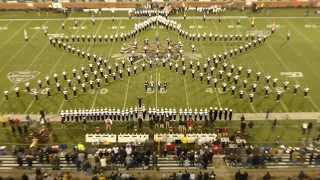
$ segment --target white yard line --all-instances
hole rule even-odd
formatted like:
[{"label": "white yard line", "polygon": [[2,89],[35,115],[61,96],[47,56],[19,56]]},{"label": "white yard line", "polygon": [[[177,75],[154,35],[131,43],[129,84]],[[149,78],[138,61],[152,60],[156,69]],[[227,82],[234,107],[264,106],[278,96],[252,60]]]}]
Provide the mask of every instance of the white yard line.
[{"label": "white yard line", "polygon": [[[3,65],[2,66],[0,70],[0,73],[5,69],[7,65],[11,63],[12,59],[13,61],[17,55],[26,47],[27,43],[24,43],[14,55]],[[30,22],[29,20],[27,23],[13,34],[5,43],[0,46],[0,50],[1,49],[6,45],[16,36],[20,33],[23,33],[21,32]],[[31,39],[36,36],[37,32],[29,39]],[[48,22],[47,20],[46,24]],[[23,38],[22,36],[21,38]]]},{"label": "white yard line", "polygon": [[[158,74],[157,70],[159,70],[157,68],[158,62],[155,67],[156,68],[155,81],[156,86],[158,83],[157,84],[158,80]],[[156,96],[156,107],[155,107],[157,110],[158,98],[158,92],[157,91],[158,87],[155,88]],[[157,20],[157,35],[159,35],[159,24]]]},{"label": "white yard line", "polygon": [[[111,47],[108,55],[108,58],[109,60],[112,52],[112,50],[114,46],[115,40],[114,40]],[[98,90],[95,95],[95,97],[91,106],[91,110],[94,106],[98,95]],[[121,21],[120,19],[116,33],[117,35],[120,28]],[[98,30],[96,33],[97,35]]]},{"label": "white yard line", "polygon": [[[7,45],[18,33],[19,35],[20,30],[21,32],[22,30],[23,29],[31,22],[29,21],[27,22],[20,28],[11,36],[0,46],[0,50],[1,49]],[[10,22],[4,26],[8,27],[11,23],[12,25],[12,21]]]},{"label": "white yard line", "polygon": [[[190,109],[190,106],[188,96],[187,89],[186,85],[185,76],[183,76],[184,84],[185,91],[187,104],[187,108]],[[180,41],[180,36],[178,33],[177,38],[178,36],[178,41]]]},{"label": "white yard line", "polygon": [[188,109],[190,109],[189,101],[188,96],[187,89],[186,85],[185,76],[183,76],[184,81],[184,85],[186,97],[187,105]]},{"label": "white yard line", "polygon": [[[25,43],[18,51],[18,53],[17,51],[13,57],[12,55],[7,64],[17,57],[20,52],[24,49],[25,46],[26,48],[27,43]],[[14,83],[14,84],[9,90],[8,89],[9,93],[11,93],[13,89],[17,86],[18,83]],[[34,61],[33,60],[26,69],[27,70],[33,65]],[[34,34],[30,39],[31,39],[36,36],[39,32],[43,32],[41,31],[39,31],[35,33]],[[0,103],[0,107],[5,101],[5,98],[4,97]],[[46,21],[43,25],[47,24],[50,21]],[[45,48],[44,46],[41,51],[42,53]],[[1,73],[1,69],[0,71]]]}]

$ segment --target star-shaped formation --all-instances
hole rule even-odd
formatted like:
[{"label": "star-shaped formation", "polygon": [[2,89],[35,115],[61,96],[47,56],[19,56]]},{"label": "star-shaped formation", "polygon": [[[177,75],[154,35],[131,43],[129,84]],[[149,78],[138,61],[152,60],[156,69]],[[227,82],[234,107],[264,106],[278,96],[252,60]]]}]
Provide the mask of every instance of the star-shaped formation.
[{"label": "star-shaped formation", "polygon": [[[174,43],[168,38],[166,43],[158,44],[159,35],[156,34],[157,44],[151,44],[147,38],[143,43],[133,42],[135,43],[122,47],[120,52],[124,58],[120,58],[122,64],[115,63],[114,66],[105,58],[99,57],[96,54],[82,51],[69,44],[69,37],[49,37],[49,40],[53,47],[58,47],[67,51],[72,54],[77,55],[81,58],[82,62],[88,63],[90,70],[86,70],[85,66],[81,65],[82,77],[75,67],[72,72],[74,78],[86,93],[86,85],[89,84],[92,91],[96,86],[101,87],[103,77],[107,86],[111,81],[109,76],[113,76],[113,81],[116,81],[118,76],[122,80],[127,69],[127,77],[137,74],[137,71],[145,71],[149,63],[149,68],[156,66],[165,68],[169,66],[168,70],[179,73],[181,70],[183,75],[190,72],[193,78],[199,78],[201,84],[205,79],[209,87],[214,87],[206,90],[208,92],[219,89],[223,94],[230,90],[234,96],[236,87],[240,87],[239,95],[241,100],[245,89],[251,89],[249,96],[252,104],[254,94],[257,90],[258,82],[261,82],[260,72],[256,72],[256,76],[253,83],[249,86],[248,81],[253,75],[251,68],[246,70],[240,65],[236,68],[233,64],[228,65],[228,59],[234,58],[239,55],[246,53],[262,45],[266,42],[267,36],[255,36],[254,34],[238,35],[221,35],[215,34],[213,37],[211,32],[208,37],[204,34],[192,34],[182,29],[181,25],[175,21],[159,16],[155,16],[135,25],[132,31],[127,34],[104,36],[104,40],[101,36],[71,36],[71,42],[81,41],[90,43],[91,41],[96,42],[122,42],[134,37],[138,34],[154,26],[161,25],[169,30],[176,31],[182,37],[194,41],[207,41],[223,42],[231,41],[245,43],[244,47],[241,45],[237,48],[215,54],[208,58],[204,64],[200,64],[199,60],[195,63],[191,57],[189,63],[185,62],[185,58],[188,58],[183,51],[183,44],[180,42]],[[281,92],[277,89],[277,84],[278,78],[271,79],[271,75],[265,75],[265,86],[263,88],[267,97],[269,89],[277,90],[277,102],[279,101]],[[68,73],[64,70],[62,75],[74,92],[77,90],[76,85],[72,85],[73,81],[68,77]],[[61,88],[56,72],[54,76],[59,93]],[[283,91],[287,90],[289,82],[287,80],[283,85]],[[136,65],[137,60],[142,60],[141,68]],[[294,84],[294,94],[296,94],[299,86]],[[247,72],[242,82],[239,77],[244,74],[243,71]],[[192,52],[189,54],[194,54],[195,48],[193,44],[191,46]],[[49,85],[50,77],[46,76],[47,85]],[[66,87],[63,94],[69,94]],[[150,49],[155,46],[159,50]],[[305,89],[305,97],[309,89]],[[180,63],[172,60],[180,60]],[[131,68],[133,68],[133,73],[131,73]],[[41,84],[40,79],[37,83]],[[272,80],[271,88],[270,84]]]}]

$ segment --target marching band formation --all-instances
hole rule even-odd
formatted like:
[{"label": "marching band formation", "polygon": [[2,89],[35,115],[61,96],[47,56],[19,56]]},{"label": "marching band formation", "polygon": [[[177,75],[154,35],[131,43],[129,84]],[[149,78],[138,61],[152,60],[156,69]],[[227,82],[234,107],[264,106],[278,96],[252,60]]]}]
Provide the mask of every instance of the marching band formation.
[{"label": "marching band formation", "polygon": [[141,109],[142,116],[138,116],[140,111],[137,106],[134,109],[131,105],[130,109],[126,108],[121,110],[114,108],[103,108],[87,109],[61,110],[60,114],[63,122],[68,121],[74,122],[82,121],[84,117],[87,121],[98,121],[102,120],[103,121],[109,118],[112,120],[120,120],[127,121],[133,118],[143,117],[141,118],[146,119],[166,119],[171,121],[182,120],[187,120],[192,119],[196,121],[199,120],[232,120],[232,116],[233,112],[232,109],[225,108],[224,111],[221,107],[219,110],[216,106],[214,109],[210,106],[209,111],[206,107],[205,109],[201,108],[198,110],[196,107],[194,110],[185,108],[186,109],[180,108],[178,111],[175,107],[173,108],[159,108],[151,107],[147,110],[143,105]]}]

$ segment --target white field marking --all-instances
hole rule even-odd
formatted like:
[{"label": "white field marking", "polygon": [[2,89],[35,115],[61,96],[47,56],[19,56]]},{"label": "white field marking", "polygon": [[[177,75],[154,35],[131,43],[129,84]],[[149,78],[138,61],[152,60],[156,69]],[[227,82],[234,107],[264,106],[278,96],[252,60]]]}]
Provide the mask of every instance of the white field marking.
[{"label": "white field marking", "polygon": [[[252,109],[255,114],[256,112],[256,111],[252,103],[250,103],[251,109]],[[249,97],[249,96],[246,90],[245,89],[244,94],[245,94],[248,99]],[[236,30],[236,31],[241,34],[241,31],[240,33],[237,27]],[[233,20],[230,20],[232,24],[234,23]],[[240,78],[239,76],[239,81],[241,81]],[[225,45],[224,44],[224,46],[225,46]],[[250,53],[250,52],[249,51],[249,53]]]},{"label": "white field marking", "polygon": [[[54,66],[51,70],[49,74],[48,73],[49,77],[50,77],[55,70],[58,65],[62,59],[62,58],[64,55],[64,53],[62,53],[58,60],[56,62]],[[34,60],[31,64],[33,64],[33,62],[35,62],[40,56],[44,50],[49,44],[46,44],[44,48],[40,51]],[[25,112],[23,113],[26,114],[27,114],[27,113],[30,109],[34,103],[35,101],[35,99],[33,99],[33,100],[29,105]],[[59,32],[59,29],[60,31],[62,27],[59,27],[57,31],[55,33]],[[42,83],[44,83],[43,81]],[[65,21],[64,22],[65,24]]]},{"label": "white field marking", "polygon": [[[2,70],[1,68],[0,73],[8,63],[9,65],[9,61],[10,62],[14,59],[15,59],[18,54],[23,50],[27,43],[26,43],[18,50],[19,51],[15,53],[14,56],[11,57],[6,65],[2,67]],[[13,89],[17,86],[18,83],[14,83],[14,85],[9,89],[9,93],[11,93]],[[30,63],[28,67],[25,69],[28,70],[33,64],[34,63]],[[5,100],[5,98],[2,98],[4,99],[0,102],[0,106],[2,105]],[[36,36],[38,32],[42,32],[40,31],[36,32],[31,38],[35,37]],[[43,24],[46,24],[50,21],[47,21]],[[43,46],[43,49],[40,51],[43,52],[44,48]]]},{"label": "white field marking", "polygon": [[124,103],[123,109],[125,109],[127,99],[129,86],[130,82],[130,78],[128,78],[128,81],[126,91]]},{"label": "white field marking", "polygon": [[[5,42],[5,43],[0,46],[0,50],[1,49],[7,45],[11,40],[12,39],[19,34],[21,30],[25,28],[30,22],[29,20],[26,24],[25,24],[18,30],[6,41]],[[18,51],[1,67],[0,72],[1,73],[10,62],[15,59],[15,58],[24,48],[26,44],[26,42],[24,45],[20,47]],[[36,37],[34,36],[38,33],[36,33],[31,37]]]},{"label": "white field marking", "polygon": [[[94,106],[97,98],[98,92],[98,91],[97,91],[95,95],[95,97],[91,106],[91,110]],[[111,53],[114,46],[115,40],[114,40],[111,47],[109,52],[108,59],[110,59]],[[117,28],[116,34],[117,34],[120,28],[121,21],[120,19],[118,26],[118,30]],[[96,35],[98,32],[97,30]]]},{"label": "white field marking", "polygon": [[[300,52],[293,46],[292,45],[291,43],[287,43],[292,50],[294,50],[295,53],[301,58],[303,58]],[[307,62],[306,63],[319,78],[320,78],[320,74],[312,67],[314,66],[311,66],[308,60],[303,62]],[[281,34],[285,35],[283,32],[279,31],[276,32],[281,32]],[[267,18],[266,20],[270,23],[270,22]],[[301,34],[305,37],[303,38],[306,38],[303,34]],[[301,33],[300,30],[299,33]]]},{"label": "white field marking", "polygon": [[[158,74],[157,69],[157,65],[154,67],[156,68],[155,81],[156,79],[155,83],[157,86],[158,82],[157,84],[158,80],[158,78],[157,80],[158,76],[157,72]],[[157,108],[158,100],[158,96],[157,98],[158,94],[157,90],[158,92],[158,87],[154,88],[156,89],[156,94],[155,92],[156,96],[156,110]],[[157,35],[159,31],[159,24],[157,20]]]},{"label": "white field marking", "polygon": [[[187,104],[187,108],[190,109],[190,106],[188,96],[187,89],[186,85],[185,76],[183,76],[184,84],[185,91]],[[178,39],[178,41],[180,41],[180,37],[181,36],[177,35]],[[180,57],[179,58],[180,60]]]},{"label": "white field marking", "polygon": [[[129,86],[130,80],[130,78],[128,78],[127,89],[126,87],[126,92],[125,96],[123,109],[125,109],[127,99]],[[135,41],[136,41],[138,34],[135,36]],[[120,23],[120,21],[119,24],[118,29],[118,31],[120,26],[121,28]],[[110,55],[111,51],[109,54],[110,57],[111,53]],[[139,19],[138,22],[139,24]],[[117,58],[116,61],[117,63]]]},{"label": "white field marking", "polygon": [[[0,47],[0,49],[4,47],[6,44],[10,42],[12,38],[13,38],[24,28],[25,28],[26,25],[30,23],[30,21],[28,21],[28,23],[27,21],[25,25],[24,25],[19,29],[17,29],[19,30],[15,32],[12,36],[7,39],[8,40],[4,42]],[[10,24],[14,21],[9,22],[9,23],[4,26],[8,27],[10,25],[12,25]]]}]

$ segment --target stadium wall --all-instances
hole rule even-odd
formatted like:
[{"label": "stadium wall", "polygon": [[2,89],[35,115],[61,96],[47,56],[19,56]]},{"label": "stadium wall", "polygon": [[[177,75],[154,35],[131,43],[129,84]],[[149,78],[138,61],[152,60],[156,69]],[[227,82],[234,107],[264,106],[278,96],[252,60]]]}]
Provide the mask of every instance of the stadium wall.
[{"label": "stadium wall", "polygon": [[[144,6],[147,4],[151,4],[148,2],[71,2],[67,3],[62,3],[63,7],[68,8],[136,8],[137,5]],[[293,7],[297,6],[304,7],[311,7],[312,3],[308,1],[300,1],[296,5],[294,1],[286,2],[265,2],[261,1],[259,2],[254,2],[258,5],[261,5],[263,2],[265,7]],[[228,2],[170,2],[173,7],[180,6],[184,3],[185,3],[186,7],[207,7],[211,6],[216,5],[226,6]],[[28,3],[1,3],[0,5],[0,9],[30,9],[30,7],[28,7]],[[33,7],[36,8],[46,8],[53,3],[33,3]],[[233,2],[233,6],[246,6],[246,2]],[[157,3],[161,5],[165,4],[165,2],[164,2],[160,3]],[[247,7],[251,7],[251,4],[250,6]]]}]

